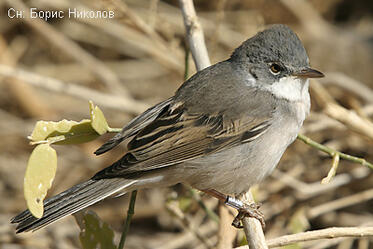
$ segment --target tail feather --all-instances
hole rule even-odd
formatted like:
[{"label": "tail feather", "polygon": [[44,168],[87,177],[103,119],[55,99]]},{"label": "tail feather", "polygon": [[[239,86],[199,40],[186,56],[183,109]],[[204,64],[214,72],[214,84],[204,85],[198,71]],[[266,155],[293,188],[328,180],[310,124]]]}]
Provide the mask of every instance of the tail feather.
[{"label": "tail feather", "polygon": [[61,218],[74,213],[99,201],[111,195],[132,185],[137,180],[129,180],[121,178],[114,178],[112,179],[89,180],[80,184],[78,184],[71,188],[49,199],[44,202],[44,215],[41,219],[36,218],[27,210],[21,213],[12,219],[10,223],[18,223],[16,230],[17,233],[33,230],[37,230]]}]

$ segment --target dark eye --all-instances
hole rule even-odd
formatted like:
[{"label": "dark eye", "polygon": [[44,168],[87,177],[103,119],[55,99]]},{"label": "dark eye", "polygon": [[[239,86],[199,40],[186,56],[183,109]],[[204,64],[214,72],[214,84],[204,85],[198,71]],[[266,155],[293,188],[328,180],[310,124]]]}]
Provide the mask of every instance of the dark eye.
[{"label": "dark eye", "polygon": [[283,68],[279,65],[275,63],[272,63],[270,66],[270,70],[272,74],[277,75],[279,74],[282,69]]}]

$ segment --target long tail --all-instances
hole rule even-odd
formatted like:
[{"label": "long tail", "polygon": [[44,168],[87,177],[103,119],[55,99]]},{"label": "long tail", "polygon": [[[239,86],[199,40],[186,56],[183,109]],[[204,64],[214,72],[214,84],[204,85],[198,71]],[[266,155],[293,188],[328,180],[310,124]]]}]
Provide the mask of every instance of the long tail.
[{"label": "long tail", "polygon": [[44,215],[41,219],[36,218],[27,210],[19,214],[11,220],[11,223],[18,223],[16,230],[17,233],[33,230],[37,230],[68,215],[72,214],[101,200],[119,191],[124,190],[137,181],[135,180],[129,180],[121,178],[115,178],[109,179],[92,180],[92,179],[77,185],[49,199],[44,202]]}]

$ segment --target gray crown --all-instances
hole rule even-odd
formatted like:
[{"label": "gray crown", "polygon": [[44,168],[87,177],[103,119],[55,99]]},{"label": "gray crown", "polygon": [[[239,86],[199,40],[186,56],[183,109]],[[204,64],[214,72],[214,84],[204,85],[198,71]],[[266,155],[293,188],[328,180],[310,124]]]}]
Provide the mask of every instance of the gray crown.
[{"label": "gray crown", "polygon": [[247,40],[239,47],[234,51],[231,57],[232,60],[238,60],[242,62],[257,64],[259,63],[282,62],[287,65],[292,66],[309,66],[309,60],[306,51],[297,35],[286,25],[278,24],[279,25],[274,25],[251,38]]}]

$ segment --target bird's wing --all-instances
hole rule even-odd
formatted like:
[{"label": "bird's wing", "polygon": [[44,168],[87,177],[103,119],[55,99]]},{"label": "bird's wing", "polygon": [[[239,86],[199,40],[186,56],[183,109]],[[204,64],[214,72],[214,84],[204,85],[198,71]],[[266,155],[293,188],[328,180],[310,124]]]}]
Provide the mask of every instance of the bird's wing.
[{"label": "bird's wing", "polygon": [[132,136],[133,136],[150,123],[156,119],[160,112],[172,102],[172,98],[170,98],[150,108],[140,115],[135,118],[125,126],[123,128],[121,132],[117,134],[98,149],[94,153],[98,155],[102,154],[110,150],[116,146],[124,140]]},{"label": "bird's wing", "polygon": [[202,114],[188,114],[182,103],[173,103],[165,107],[162,111],[153,121],[148,123],[143,129],[136,134],[128,144],[128,153],[111,166],[97,173],[93,178],[96,179],[117,177],[140,173],[169,166],[223,150],[243,143],[247,143],[264,134],[271,123],[272,116],[270,112],[268,115],[255,116],[245,115],[236,120],[227,119],[223,114],[210,115]]}]

